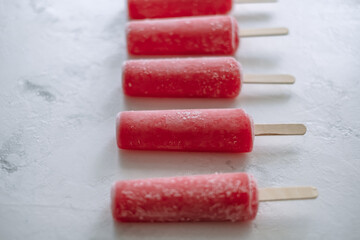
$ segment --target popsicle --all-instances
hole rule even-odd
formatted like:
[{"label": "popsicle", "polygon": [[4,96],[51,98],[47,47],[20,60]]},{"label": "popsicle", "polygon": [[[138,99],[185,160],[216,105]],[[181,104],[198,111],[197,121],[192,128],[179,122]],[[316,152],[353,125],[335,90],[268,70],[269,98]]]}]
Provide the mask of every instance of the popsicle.
[{"label": "popsicle", "polygon": [[258,189],[255,179],[252,175],[245,173],[228,173],[224,174],[202,175],[165,178],[144,179],[123,181],[119,181],[113,184],[111,194],[111,206],[114,219],[121,222],[188,222],[211,221],[228,221],[235,222],[253,220],[257,214],[259,202],[264,201],[305,199],[315,198],[318,196],[317,189],[313,187],[270,188]]},{"label": "popsicle", "polygon": [[233,2],[236,3],[267,3],[276,2],[276,0],[208,0],[128,0],[128,12],[129,18],[134,19],[157,18],[164,18],[179,17],[190,16],[207,15],[226,14],[230,12],[233,6]]},{"label": "popsicle", "polygon": [[292,84],[296,80],[291,75],[246,75],[243,77],[241,64],[231,57],[206,57],[204,58],[163,59],[134,60],[126,61],[123,67],[123,90],[126,95],[142,97],[191,97],[214,98],[233,98],[239,95],[243,83],[285,84]]},{"label": "popsicle", "polygon": [[306,127],[301,124],[258,124],[254,126],[252,118],[241,109],[193,109],[191,110],[168,110],[146,111],[129,111],[121,112],[117,115],[116,126],[117,145],[120,149],[141,150],[187,151],[210,152],[251,152],[253,148],[254,135],[303,135],[306,131]]},{"label": "popsicle", "polygon": [[194,17],[174,19],[151,20],[135,21],[129,22],[126,28],[128,54],[137,55],[206,55],[208,54],[227,55],[234,54],[239,45],[239,37],[267,36],[284,35],[288,34],[288,29],[284,28],[257,29],[239,30],[236,20],[230,16],[213,16],[209,17]]}]

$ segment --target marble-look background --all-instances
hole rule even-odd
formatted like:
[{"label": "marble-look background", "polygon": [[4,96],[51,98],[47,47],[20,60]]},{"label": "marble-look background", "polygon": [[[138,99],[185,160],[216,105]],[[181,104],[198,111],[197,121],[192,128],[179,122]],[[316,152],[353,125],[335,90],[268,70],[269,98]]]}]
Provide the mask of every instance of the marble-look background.
[{"label": "marble-look background", "polygon": [[[241,96],[233,100],[167,99],[127,98],[123,96],[121,86],[121,64],[127,58],[124,31],[127,15],[124,0],[106,0],[102,1],[82,0],[0,0],[0,239],[226,239],[357,239],[360,234],[360,189],[359,185],[360,173],[360,0],[283,0],[276,4],[237,6],[232,13],[243,27],[259,27],[288,26],[292,34],[286,37],[244,39],[236,56],[247,73],[289,73],[298,77],[295,86],[244,86]],[[314,185],[318,187],[320,195],[318,200],[265,203],[261,205],[257,219],[248,223],[116,224],[112,220],[109,207],[109,195],[111,182],[120,179],[181,175],[245,171],[255,174],[260,186]],[[187,108],[230,108],[243,107],[252,115],[257,123],[307,123],[308,133],[303,137],[257,137],[253,154],[178,153],[117,151],[114,134],[114,119],[117,112],[125,110]]]}]

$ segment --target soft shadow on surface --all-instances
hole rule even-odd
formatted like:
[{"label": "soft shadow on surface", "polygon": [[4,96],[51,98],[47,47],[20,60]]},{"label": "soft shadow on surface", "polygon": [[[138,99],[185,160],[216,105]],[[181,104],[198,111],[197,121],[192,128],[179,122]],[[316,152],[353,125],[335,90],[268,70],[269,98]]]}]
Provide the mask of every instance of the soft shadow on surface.
[{"label": "soft shadow on surface", "polygon": [[185,223],[122,223],[114,222],[114,228],[115,236],[121,239],[125,238],[138,239],[169,239],[175,236],[181,236],[182,239],[193,239],[199,237],[203,239],[222,239],[226,238],[233,239],[240,239],[244,238],[250,234],[253,228],[253,223],[251,222],[236,223],[226,222],[215,222]]},{"label": "soft shadow on surface", "polygon": [[[312,212],[302,207],[298,208],[296,201],[289,201],[288,203],[282,202],[274,202],[260,203],[258,215],[254,222],[256,237],[255,239],[268,239],[268,236],[282,236],[274,239],[316,239],[310,236],[313,231],[308,231],[313,228],[314,220],[314,216]],[[267,211],[263,211],[263,207],[267,209]],[[284,204],[287,205],[284,208]],[[290,203],[293,206],[289,206]],[[308,201],[313,201],[311,200],[305,200]]]},{"label": "soft shadow on surface", "polygon": [[[262,143],[258,144],[255,144],[254,151],[250,155],[248,160],[248,164],[241,170],[248,173],[249,171],[254,172],[260,173],[264,176],[266,176],[270,178],[274,176],[274,172],[269,171],[269,166],[279,165],[280,164],[285,167],[289,166],[293,166],[294,162],[298,162],[299,161],[297,157],[299,152],[298,147],[293,147],[286,144],[287,139],[283,139],[284,144],[279,143],[279,141],[275,142],[278,144],[267,144]],[[267,143],[271,142],[271,136],[270,138]]]},{"label": "soft shadow on surface", "polygon": [[[292,96],[291,91],[290,89],[288,92],[280,91],[273,90],[273,88],[268,88],[268,91],[260,90],[256,92],[255,90],[247,91],[244,89],[244,93],[239,97],[238,98],[236,103],[238,107],[238,105],[242,105],[246,106],[248,104],[264,104],[269,105],[278,104],[280,105],[290,100]],[[248,87],[244,86],[244,88]]]},{"label": "soft shadow on surface", "polygon": [[[238,52],[239,52],[236,56],[237,61],[238,61],[242,64],[243,68],[244,74],[249,74],[252,72],[248,72],[246,68],[255,67],[258,69],[271,69],[275,68],[278,64],[279,58],[278,56],[264,56],[264,54],[259,54],[258,52],[258,56],[253,56],[255,57],[249,56],[242,56],[241,49],[241,42],[240,45]],[[257,74],[261,74],[261,72],[256,72]],[[275,74],[281,74],[279,73],[272,73]]]},{"label": "soft shadow on surface", "polygon": [[191,152],[176,152],[156,151],[122,150],[118,150],[118,157],[121,167],[125,169],[145,169],[150,171],[155,170],[157,171],[162,170],[176,170],[184,173],[182,175],[189,175],[200,174],[210,172],[223,172],[242,171],[248,163],[248,154],[234,153],[225,153]]},{"label": "soft shadow on surface", "polygon": [[233,57],[237,59],[243,66],[256,66],[260,65],[262,66],[273,67],[277,65],[278,57],[274,56],[274,57],[265,56],[258,53],[256,56],[242,56],[241,49],[241,43],[240,46],[236,54],[236,56],[232,55],[178,55],[152,56],[146,55],[142,56],[130,55],[127,53],[126,59],[129,60],[136,60],[151,59],[184,58],[202,58],[227,57]]},{"label": "soft shadow on surface", "polygon": [[212,108],[232,108],[236,107],[236,98],[162,98],[140,97],[134,97],[124,96],[124,100],[126,108],[126,110],[142,110],[140,109],[149,110],[177,109],[200,109],[205,108],[203,109]]},{"label": "soft shadow on surface", "polygon": [[[255,155],[260,158],[266,160],[267,157],[271,157],[275,155],[279,155],[280,154],[286,156],[290,156],[298,153],[298,150],[299,146],[294,141],[294,146],[292,147],[287,143],[289,139],[286,138],[293,138],[297,137],[301,138],[303,136],[256,136],[255,139],[254,148],[252,153],[249,153]],[[271,161],[275,161],[277,160],[271,159]],[[283,142],[283,144],[280,143]],[[279,139],[282,138],[284,139]]]},{"label": "soft shadow on surface", "polygon": [[[132,97],[124,96],[124,101],[126,110],[155,110],[178,109],[200,109],[223,108],[238,108],[248,103],[263,104],[268,104],[281,103],[290,99],[291,97],[291,92],[285,92],[280,89],[284,86],[278,86],[278,89],[274,89],[274,86],[267,86],[267,91],[262,85],[252,86],[247,86],[250,84],[243,84],[244,91],[238,97],[229,99],[223,98],[162,98]],[[246,90],[246,88],[251,88],[251,90]]]},{"label": "soft shadow on surface", "polygon": [[[286,156],[290,159],[299,152],[299,146],[296,142],[304,136],[255,136],[253,151],[250,153],[213,152],[192,152],[170,151],[129,150],[117,149],[117,155],[119,163],[122,168],[129,169],[165,170],[166,172],[167,169],[184,171],[189,174],[196,174],[197,171],[202,170],[213,172],[246,171],[247,167],[255,162],[275,162],[278,160],[273,156]],[[115,141],[111,141],[110,145],[114,146]],[[192,173],[189,169],[193,171]],[[257,122],[261,123],[265,122]]]},{"label": "soft shadow on surface", "polygon": [[266,13],[250,13],[246,14],[241,12],[242,11],[234,11],[233,10],[232,15],[238,22],[241,28],[241,24],[244,23],[260,22],[264,22],[268,21],[274,17],[270,14]]},{"label": "soft shadow on surface", "polygon": [[[309,236],[309,229],[314,221],[313,217],[308,213],[290,212],[287,214],[282,213],[274,215],[273,213],[270,215],[262,211],[258,213],[258,217],[253,221],[236,223],[226,222],[174,223],[121,223],[112,221],[114,236],[118,239],[171,239],[175,236],[179,236],[183,239],[246,239],[251,236],[255,237],[257,239],[266,239],[270,236],[281,233],[280,235],[285,239],[292,239],[296,238],[303,239]],[[302,230],[301,233],[297,230],[300,226]]]},{"label": "soft shadow on surface", "polygon": [[[276,156],[286,156],[290,164],[291,164],[299,150],[296,146],[292,147],[288,145],[286,137],[280,141],[279,137],[275,139],[275,143],[271,145],[271,137],[266,137],[270,139],[263,141],[259,141],[260,144],[256,144],[256,138],[253,153],[220,153],[198,152],[177,152],[155,151],[129,150],[124,150],[118,149],[118,160],[122,169],[137,169],[149,171],[159,171],[164,172],[176,170],[179,175],[191,175],[212,173],[219,172],[246,172],[249,168],[253,168],[257,169],[261,172],[266,172],[263,166],[268,166],[268,164],[279,162]],[[281,144],[282,140],[284,144]]]}]

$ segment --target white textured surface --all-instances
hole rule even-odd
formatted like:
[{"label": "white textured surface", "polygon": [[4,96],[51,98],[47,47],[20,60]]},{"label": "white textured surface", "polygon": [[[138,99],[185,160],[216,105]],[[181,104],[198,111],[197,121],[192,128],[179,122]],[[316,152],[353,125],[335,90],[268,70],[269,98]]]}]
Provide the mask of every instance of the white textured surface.
[{"label": "white textured surface", "polygon": [[[359,203],[360,145],[360,80],[360,1],[354,0],[284,1],[271,5],[244,5],[236,7],[234,14],[244,27],[288,26],[292,33],[288,37],[245,39],[236,57],[243,63],[245,71],[249,73],[292,73],[298,78],[295,86],[255,86],[245,85],[241,97],[234,100],[125,99],[121,91],[121,66],[126,57],[124,37],[125,10],[123,0],[106,0],[102,1],[0,0],[0,239],[241,239],[357,239],[360,233]],[[317,200],[261,203],[257,219],[251,223],[115,224],[112,220],[109,206],[110,184],[117,179],[125,179],[237,171],[247,171],[257,176],[259,186],[313,185],[318,187],[320,195]],[[254,152],[246,155],[229,154],[143,152],[118,152],[113,132],[116,112],[131,109],[190,108],[243,107],[252,115],[257,123],[304,122],[309,126],[305,137],[257,137]]]}]

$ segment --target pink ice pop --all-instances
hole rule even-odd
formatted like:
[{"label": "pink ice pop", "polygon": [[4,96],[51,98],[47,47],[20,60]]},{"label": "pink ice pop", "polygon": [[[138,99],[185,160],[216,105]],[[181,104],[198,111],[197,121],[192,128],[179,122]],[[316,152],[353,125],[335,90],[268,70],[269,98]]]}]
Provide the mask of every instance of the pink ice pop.
[{"label": "pink ice pop", "polygon": [[212,152],[250,152],[253,147],[253,143],[254,135],[258,136],[267,135],[304,135],[306,132],[306,127],[302,124],[253,124],[252,118],[241,109],[195,109],[191,110],[169,110],[147,111],[127,111],[119,113],[117,117],[117,123],[116,134],[118,147],[121,149],[144,150],[187,151]]},{"label": "pink ice pop", "polygon": [[250,220],[254,219],[257,214],[259,202],[268,201],[296,200],[311,199],[317,198],[318,194],[317,189],[311,186],[301,187],[263,188],[258,189],[255,179],[252,175],[245,173],[228,173],[226,174],[219,174],[164,178],[159,178],[138,180],[118,181],[113,185],[111,193],[111,205],[113,218],[118,221],[123,222],[188,222],[211,221],[227,221],[236,222]]},{"label": "pink ice pop", "polygon": [[224,14],[228,13],[232,8],[232,0],[128,0],[128,12],[131,19],[158,18],[178,17],[187,16],[207,15]]},{"label": "pink ice pop", "polygon": [[226,14],[230,12],[233,6],[233,2],[238,3],[259,3],[276,2],[276,0],[250,0],[246,1],[242,0],[128,0],[128,8],[129,18],[133,19],[156,18],[168,18],[175,17],[192,16],[207,15]]},{"label": "pink ice pop", "polygon": [[123,89],[125,93],[130,96],[165,97],[193,97],[216,98],[232,98],[238,96],[241,89],[242,81],[242,69],[240,63],[231,57],[219,57],[215,58],[199,58],[177,59],[138,60],[134,60],[126,61],[123,67]]},{"label": "pink ice pop", "polygon": [[150,111],[128,111],[119,113],[117,117],[117,141],[118,147],[122,149],[145,150],[189,151],[222,152],[250,152],[253,147],[254,130],[252,118],[241,109],[199,109],[197,110],[172,110]]},{"label": "pink ice pop", "polygon": [[213,16],[211,17],[199,17],[159,20],[149,20],[129,22],[127,26],[127,46],[129,54],[138,55],[182,55],[205,54],[223,54],[227,55],[234,54],[239,45],[239,31],[237,22],[233,17],[227,16]]},{"label": "pink ice pop", "polygon": [[210,221],[230,221],[235,222],[240,221],[251,220],[255,218],[258,210],[258,191],[256,181],[252,175],[245,173],[231,173],[229,174],[221,174],[180,177],[147,179],[141,180],[119,181],[114,184],[112,188],[112,213],[115,220],[123,222],[187,222]]}]

